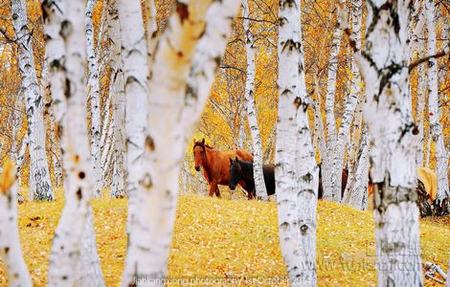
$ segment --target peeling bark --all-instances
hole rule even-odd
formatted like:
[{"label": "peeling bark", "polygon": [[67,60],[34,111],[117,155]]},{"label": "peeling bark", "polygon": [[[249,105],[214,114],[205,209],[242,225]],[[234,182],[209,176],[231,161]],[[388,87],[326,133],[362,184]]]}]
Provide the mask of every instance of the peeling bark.
[{"label": "peeling bark", "polygon": [[159,78],[152,78],[150,83],[149,104],[150,110],[147,124],[152,127],[145,141],[145,152],[146,156],[144,172],[140,179],[136,203],[136,217],[130,223],[130,241],[122,285],[139,284],[136,278],[164,278],[167,274],[167,263],[173,228],[178,186],[178,177],[185,148],[208,97],[210,87],[226,45],[226,38],[231,28],[231,21],[237,10],[240,1],[228,0],[212,3],[208,0],[187,4],[178,1],[175,14],[170,18],[168,27],[162,36],[155,52],[155,61],[152,71]]},{"label": "peeling bark", "polygon": [[[438,83],[437,60],[431,57],[428,61],[428,82],[429,102],[430,124],[430,133],[436,146],[436,172],[438,179],[438,185],[437,198],[435,204],[436,207],[442,211],[439,212],[450,212],[450,195],[448,179],[448,154],[445,146],[442,126],[440,123],[440,113],[438,97]],[[435,55],[436,44],[435,23],[434,15],[435,15],[434,9],[435,5],[433,0],[427,0],[425,3],[425,11],[428,34],[428,55]]]},{"label": "peeling bark", "polygon": [[24,95],[27,115],[29,140],[30,162],[30,196],[36,200],[53,200],[54,196],[52,190],[49,170],[47,160],[45,144],[45,131],[43,113],[43,93],[38,81],[36,74],[31,36],[28,26],[26,3],[24,0],[12,0],[12,15],[15,33],[19,46],[19,68],[22,78],[21,88]]},{"label": "peeling bark", "polygon": [[92,224],[92,216],[90,204],[94,188],[91,176],[93,168],[89,150],[86,108],[85,49],[79,47],[85,47],[85,34],[83,22],[84,1],[78,0],[76,1],[60,2],[59,9],[66,16],[63,30],[65,50],[65,63],[64,70],[66,74],[64,87],[66,104],[66,112],[61,116],[62,120],[61,132],[62,136],[62,145],[66,170],[65,184],[65,205],[53,239],[49,265],[48,286],[104,286],[95,245],[95,235]]},{"label": "peeling bark", "polygon": [[279,234],[282,254],[286,266],[291,286],[316,286],[317,282],[316,251],[316,213],[319,170],[315,162],[311,136],[306,112],[308,106],[305,79],[300,12],[300,0],[288,1],[281,0],[279,10],[278,63],[279,75],[278,81],[279,95],[276,152],[276,167],[275,172],[277,196]]},{"label": "peeling bark", "polygon": [[371,180],[375,184],[374,209],[378,286],[423,286],[421,267],[419,236],[419,211],[416,203],[417,195],[415,187],[417,178],[415,160],[418,129],[413,122],[410,101],[408,68],[409,56],[407,44],[407,35],[409,16],[409,0],[384,0],[375,2],[367,1],[368,8],[366,39],[364,49],[358,58],[362,74],[366,84],[365,91],[367,97],[364,112],[372,145],[370,152],[371,167],[370,172]]},{"label": "peeling bark", "polygon": [[90,99],[91,127],[90,139],[91,149],[91,153],[94,165],[93,176],[95,183],[95,194],[96,196],[100,195],[102,184],[102,173],[101,158],[100,139],[101,135],[100,102],[100,93],[99,72],[98,59],[96,55],[94,37],[93,14],[93,10],[98,0],[88,0],[86,6],[86,13],[85,17],[87,57],[88,65],[88,99]]}]

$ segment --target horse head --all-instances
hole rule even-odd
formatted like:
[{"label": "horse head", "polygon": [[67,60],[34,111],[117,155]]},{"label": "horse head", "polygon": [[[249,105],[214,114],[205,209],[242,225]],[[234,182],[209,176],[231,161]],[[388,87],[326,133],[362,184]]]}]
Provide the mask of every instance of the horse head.
[{"label": "horse head", "polygon": [[193,152],[195,169],[196,171],[200,171],[201,165],[202,167],[205,163],[206,159],[206,149],[205,140],[203,137],[202,141],[196,141],[194,138]]},{"label": "horse head", "polygon": [[229,187],[231,190],[235,190],[236,187],[241,178],[242,169],[238,159],[237,157],[234,159],[230,158],[230,176]]}]

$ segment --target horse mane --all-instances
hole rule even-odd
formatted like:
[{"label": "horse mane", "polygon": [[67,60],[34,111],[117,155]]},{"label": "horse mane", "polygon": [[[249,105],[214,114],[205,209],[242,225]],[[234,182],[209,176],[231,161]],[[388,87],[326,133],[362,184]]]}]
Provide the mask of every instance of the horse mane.
[{"label": "horse mane", "polygon": [[193,146],[193,148],[197,147],[198,146],[204,148],[213,149],[215,148],[211,146],[205,143],[205,144],[199,141],[196,141]]}]

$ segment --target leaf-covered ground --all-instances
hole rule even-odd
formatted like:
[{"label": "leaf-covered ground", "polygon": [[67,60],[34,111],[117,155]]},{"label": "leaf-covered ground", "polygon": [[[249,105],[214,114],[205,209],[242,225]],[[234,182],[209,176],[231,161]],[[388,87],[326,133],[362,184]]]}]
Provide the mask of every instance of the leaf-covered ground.
[{"label": "leaf-covered ground", "polygon": [[[261,202],[241,200],[214,199],[192,195],[179,196],[179,202],[173,243],[169,261],[169,276],[173,278],[203,278],[204,282],[198,281],[198,286],[205,286],[208,282],[220,286],[268,286],[286,286],[284,268],[280,252],[277,229],[276,206],[274,202]],[[318,212],[318,265],[319,286],[375,286],[373,221],[371,212],[360,212],[344,206],[326,202],[320,202]],[[46,281],[48,258],[52,238],[64,201],[60,199],[54,202],[45,203],[29,202],[22,204],[19,209],[20,233],[25,258],[36,286],[44,286]],[[127,213],[127,201],[123,199],[112,199],[105,197],[93,202],[98,249],[107,286],[117,286],[122,273],[126,248],[125,225]],[[422,261],[431,261],[438,264],[446,270],[450,252],[450,217],[438,219],[426,219],[421,222]],[[3,265],[0,264],[0,286],[6,286],[6,281]],[[427,286],[433,286],[432,282],[427,281]]]}]

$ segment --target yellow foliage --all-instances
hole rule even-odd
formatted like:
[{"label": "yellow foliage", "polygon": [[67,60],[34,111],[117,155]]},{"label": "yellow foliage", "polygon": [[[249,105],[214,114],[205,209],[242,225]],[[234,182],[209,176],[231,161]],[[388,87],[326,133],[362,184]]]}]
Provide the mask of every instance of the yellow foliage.
[{"label": "yellow foliage", "polygon": [[[214,199],[192,195],[186,195],[179,198],[175,229],[169,261],[169,278],[206,278],[237,279],[241,282],[229,286],[269,286],[269,284],[257,284],[256,278],[278,278],[272,286],[286,286],[286,273],[279,246],[276,203],[239,200]],[[374,286],[376,281],[375,266],[374,226],[371,212],[361,212],[342,205],[320,201],[318,207],[318,234],[317,239],[318,261],[318,278],[320,286]],[[19,220],[21,241],[26,262],[32,275],[35,286],[44,286],[46,282],[48,261],[53,233],[57,225],[64,201],[59,193],[59,200],[52,202],[28,202],[19,206]],[[117,286],[121,279],[126,251],[126,235],[127,199],[113,199],[105,196],[93,201],[97,245],[105,280],[107,286]],[[421,222],[421,242],[423,262],[433,261],[445,269],[450,252],[450,216],[436,219],[428,218]],[[0,263],[0,286],[6,286],[6,279],[3,267]],[[427,281],[425,286],[434,286],[431,281]]]},{"label": "yellow foliage", "polygon": [[0,176],[0,193],[8,193],[10,189],[13,185],[16,179],[16,171],[15,164],[9,159],[7,159],[4,164],[2,173]]}]

